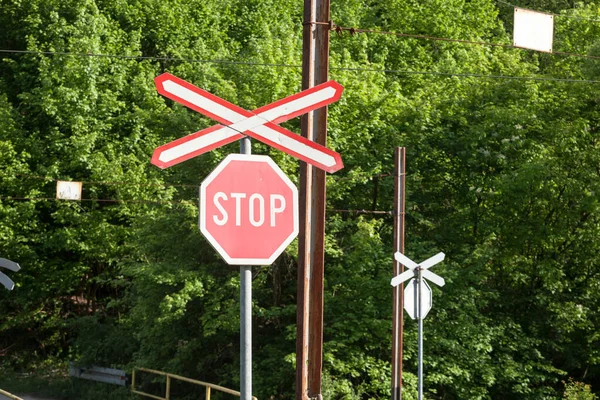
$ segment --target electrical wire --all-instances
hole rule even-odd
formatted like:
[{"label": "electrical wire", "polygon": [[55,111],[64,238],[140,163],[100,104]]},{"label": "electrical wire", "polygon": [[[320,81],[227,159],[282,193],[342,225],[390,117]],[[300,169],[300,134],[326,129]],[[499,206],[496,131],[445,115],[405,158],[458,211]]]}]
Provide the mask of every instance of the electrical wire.
[{"label": "electrical wire", "polygon": [[130,200],[108,199],[99,199],[85,198],[74,200],[59,199],[51,197],[27,197],[5,196],[0,196],[0,200],[27,201],[61,201],[74,202],[85,201],[113,203],[125,203],[148,204],[189,204],[189,200],[177,201],[161,201],[139,200]]},{"label": "electrical wire", "polygon": [[[299,65],[282,63],[262,63],[246,61],[239,61],[220,59],[195,59],[191,58],[131,55],[102,54],[98,53],[79,53],[60,51],[45,51],[0,49],[0,53],[47,55],[57,55],[81,57],[89,57],[110,58],[134,60],[145,60],[216,64],[221,64],[289,68],[303,68]],[[428,71],[410,71],[382,69],[338,67],[332,66],[330,70],[361,71],[383,73],[435,75],[440,76],[475,77],[490,79],[509,79],[553,81],[587,83],[598,83],[598,81],[563,78],[547,78],[476,74],[452,73],[443,73]],[[438,41],[451,42],[484,46],[511,48],[519,48],[510,44],[494,43],[439,37],[421,34],[414,34],[339,26],[331,22],[310,22],[310,24],[328,25],[330,29],[339,33],[346,31],[353,35],[359,33],[369,33]],[[591,59],[600,59],[600,57],[582,54],[555,51],[550,54]],[[600,22],[600,20],[595,20],[558,14],[551,14],[557,16]],[[517,6],[502,0],[496,0],[500,3],[513,7]]]},{"label": "electrical wire", "polygon": [[[332,66],[328,69],[332,71],[344,71],[363,72],[386,73],[402,75],[425,75],[447,77],[457,77],[461,78],[470,77],[486,79],[518,80],[527,81],[539,81],[598,84],[600,81],[568,78],[557,78],[526,76],[498,75],[467,73],[456,73],[446,72],[401,70],[393,69],[346,67]],[[301,68],[301,65],[260,63],[248,62],[241,62],[222,60],[202,60],[166,57],[134,56],[124,56],[104,54],[60,52],[48,52],[0,49],[0,53],[34,54],[55,55],[60,55],[80,57],[107,57],[135,59],[154,59],[196,63],[209,63],[236,64],[252,66],[278,67]],[[589,58],[600,59],[600,57],[580,55],[569,53],[554,52],[549,54],[556,54],[569,55]],[[438,38],[439,40],[465,42],[457,39]],[[390,34],[404,35],[406,34],[399,34],[390,32]],[[344,28],[342,29],[349,30],[354,28]],[[436,37],[426,37],[432,39]],[[486,45],[495,45],[487,43]],[[381,33],[386,34],[382,30]],[[471,42],[474,44],[478,42]]]},{"label": "electrical wire", "polygon": [[344,68],[329,68],[332,70],[338,70],[359,71],[401,74],[412,75],[428,75],[446,77],[456,77],[463,78],[470,77],[488,79],[498,79],[524,81],[545,81],[554,82],[577,83],[585,83],[596,84],[600,83],[600,80],[590,80],[567,78],[553,78],[529,76],[494,75],[470,73],[452,73],[420,71],[393,70],[385,69]]},{"label": "electrical wire", "polygon": [[362,214],[381,215],[394,215],[393,211],[371,210],[363,210],[365,209],[358,210],[354,210],[334,209],[328,209],[327,212],[342,213],[353,214],[358,215]]},{"label": "electrical wire", "polygon": [[[75,200],[68,200],[49,197],[26,197],[4,196],[0,196],[0,200],[19,201],[55,201],[76,202],[94,202],[117,203],[153,204],[163,205],[167,204],[184,205],[189,205],[191,201],[158,201],[136,200],[101,199],[87,199],[87,198]],[[342,213],[358,215],[364,214],[369,215],[393,215],[393,211],[373,210],[355,209],[357,210],[335,209],[327,209],[326,212],[331,213]]]},{"label": "electrical wire", "polygon": [[279,63],[263,63],[240,61],[236,61],[220,59],[207,60],[203,59],[192,59],[176,57],[144,56],[123,55],[95,53],[79,53],[59,51],[45,51],[23,50],[0,49],[0,53],[30,54],[35,55],[58,55],[78,57],[114,58],[116,59],[139,60],[171,61],[176,62],[200,63],[213,64],[223,64],[242,65],[255,66],[278,67],[301,68],[301,65],[295,65]]},{"label": "electrical wire", "polygon": [[[81,182],[83,191],[87,189],[84,185],[107,185],[126,186],[149,187],[181,187],[186,188],[199,189],[200,185],[178,184],[134,184],[126,182],[102,181],[68,180],[70,179],[58,179],[46,176],[19,173],[15,173],[14,176],[44,180],[48,181],[48,183],[61,181],[72,182]],[[360,177],[361,180],[369,180],[393,177],[393,173],[388,172],[384,172],[373,175]],[[358,178],[355,176],[351,177],[347,176],[340,177],[334,176],[336,183]]]},{"label": "electrical wire", "polygon": [[[446,38],[419,34],[411,34],[367,29],[342,27],[340,26],[336,26],[332,29],[339,33],[346,31],[353,35],[359,33],[369,33],[385,35],[392,35],[400,37],[404,37],[437,41],[453,42],[458,43],[476,45],[495,47],[501,47],[514,49],[529,50],[508,44],[493,43],[478,41],[474,41],[459,39]],[[550,54],[590,59],[600,59],[600,57],[582,54],[563,52],[558,52],[554,51],[551,53],[545,53]],[[534,49],[529,51],[535,51]]]},{"label": "electrical wire", "polygon": [[[179,184],[171,184],[167,183],[159,184],[151,184],[135,183],[123,182],[101,181],[88,181],[74,180],[77,182],[81,182],[86,184],[107,185],[115,185],[145,187],[178,187],[195,188],[199,188],[199,185]],[[73,181],[69,179],[58,179],[50,177],[45,176],[26,174],[20,173],[16,173],[13,175],[24,177],[36,179],[40,179],[50,181]]]},{"label": "electrical wire", "polygon": [[453,42],[457,43],[479,45],[497,47],[514,48],[514,46],[507,44],[492,43],[479,41],[475,41],[460,39],[446,38],[427,35],[419,34],[400,33],[396,32],[375,30],[349,27],[336,26],[332,30],[336,31],[339,34],[346,31],[353,35],[360,33],[368,33],[386,35],[390,35],[400,37],[405,37],[417,39],[423,39],[437,41]]},{"label": "electrical wire", "polygon": [[[552,15],[558,17],[579,20],[594,22],[600,22],[600,20],[574,16],[562,14],[557,14],[544,11],[531,10],[534,11]],[[516,8],[529,9],[526,7],[519,6],[502,0],[496,0],[497,2],[505,5],[508,6]]]}]

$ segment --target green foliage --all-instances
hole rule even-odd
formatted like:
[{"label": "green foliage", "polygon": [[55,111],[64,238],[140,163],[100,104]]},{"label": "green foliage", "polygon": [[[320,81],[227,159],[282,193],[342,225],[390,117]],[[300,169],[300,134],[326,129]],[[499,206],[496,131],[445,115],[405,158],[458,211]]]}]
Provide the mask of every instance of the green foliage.
[{"label": "green foliage", "polygon": [[589,385],[569,379],[569,381],[565,383],[565,389],[564,393],[563,398],[573,400],[594,400],[598,397],[592,393]]},{"label": "green foliage", "polygon": [[103,383],[75,378],[71,378],[63,374],[67,367],[63,364],[57,363],[50,366],[36,371],[35,374],[31,373],[16,374],[11,370],[0,369],[0,386],[2,389],[21,396],[28,395],[38,397],[47,397],[58,400],[80,399],[95,400],[128,400],[134,398],[128,387],[109,385]]},{"label": "green foliage", "polygon": [[[166,70],[249,110],[301,90],[302,2],[289,0],[135,0],[0,0],[0,49],[28,50],[33,53],[3,53],[0,62],[0,255],[21,263],[14,292],[0,291],[0,363],[8,369],[26,370],[68,359],[129,369],[142,365],[236,388],[239,384],[239,272],[221,261],[197,229],[197,186],[226,154],[238,151],[235,143],[163,171],[148,163],[155,147],[214,124],[210,120],[156,94],[153,78]],[[407,147],[406,254],[419,260],[441,250],[448,259],[435,269],[448,283],[442,290],[434,288],[434,307],[425,322],[425,385],[427,399],[513,399],[594,398],[600,383],[599,244],[600,230],[600,120],[597,82],[580,83],[533,80],[528,77],[598,80],[600,70],[596,59],[375,33],[331,35],[331,76],[346,87],[341,100],[329,107],[329,146],[342,154],[345,169],[328,177],[328,210],[391,210],[393,206],[393,151],[396,146]],[[392,235],[392,216],[330,211],[327,219],[323,370],[326,399],[376,399],[390,396]],[[510,45],[512,9],[500,1],[331,1],[332,20],[339,26]],[[272,266],[255,268],[253,278],[254,391],[259,398],[290,398],[295,380],[297,246],[295,242]],[[557,13],[555,51],[597,55],[599,7],[591,2],[522,1],[518,5]],[[404,398],[416,399],[416,323],[405,319]],[[54,201],[56,179],[83,181],[83,202]],[[254,153],[269,154],[297,183],[298,163],[291,157],[254,142]],[[299,133],[298,119],[284,125]],[[481,75],[524,79],[485,79]]]}]

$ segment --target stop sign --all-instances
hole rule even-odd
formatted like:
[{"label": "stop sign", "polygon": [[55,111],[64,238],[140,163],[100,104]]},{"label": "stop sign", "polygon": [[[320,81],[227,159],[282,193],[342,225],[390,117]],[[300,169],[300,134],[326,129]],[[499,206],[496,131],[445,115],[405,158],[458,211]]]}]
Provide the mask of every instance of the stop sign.
[{"label": "stop sign", "polygon": [[297,235],[299,230],[298,211],[298,190],[279,167],[268,156],[229,154],[202,183],[200,189],[200,206],[199,225],[202,233],[229,265],[269,265],[276,259]]}]

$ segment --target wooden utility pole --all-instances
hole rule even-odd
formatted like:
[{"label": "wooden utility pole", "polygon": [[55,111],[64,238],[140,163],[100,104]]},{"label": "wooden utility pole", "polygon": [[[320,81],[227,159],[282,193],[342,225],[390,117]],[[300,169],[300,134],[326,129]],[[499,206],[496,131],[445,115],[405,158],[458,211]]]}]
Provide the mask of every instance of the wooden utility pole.
[{"label": "wooden utility pole", "polygon": [[[393,325],[392,340],[392,400],[402,400],[402,370],[403,348],[403,294],[404,284],[393,287],[393,317],[392,321]],[[393,232],[394,248],[394,254],[397,252],[404,254],[405,203],[405,180],[406,172],[405,157],[406,149],[402,147],[395,148],[394,161],[394,228]],[[393,272],[394,277],[403,272],[404,268],[398,261],[394,259]]]},{"label": "wooden utility pole", "polygon": [[[298,284],[296,382],[296,400],[321,399],[322,375],[323,307],[325,208],[326,204],[325,172],[301,161],[300,166],[300,222],[298,266]],[[330,0],[304,0],[303,36],[302,87],[303,91],[327,81],[329,61]],[[303,136],[325,147],[327,139],[327,107],[322,107],[302,117],[301,130]]]}]

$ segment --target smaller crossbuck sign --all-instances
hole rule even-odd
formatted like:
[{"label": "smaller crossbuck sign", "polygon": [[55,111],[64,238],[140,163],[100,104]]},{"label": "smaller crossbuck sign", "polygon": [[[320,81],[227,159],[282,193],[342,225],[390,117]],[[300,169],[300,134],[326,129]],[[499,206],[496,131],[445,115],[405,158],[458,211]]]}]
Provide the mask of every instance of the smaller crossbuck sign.
[{"label": "smaller crossbuck sign", "polygon": [[[441,252],[418,264],[399,252],[396,252],[394,256],[396,260],[409,269],[393,278],[391,282],[391,286],[397,286],[411,278],[419,278],[419,274],[423,281],[420,289],[416,279],[411,280],[407,285],[404,292],[404,308],[412,319],[424,319],[432,307],[432,298],[431,289],[424,279],[427,279],[439,286],[444,286],[445,282],[443,278],[427,269],[444,260],[445,254]],[[421,303],[421,312],[419,316],[418,303],[419,296]]]},{"label": "smaller crossbuck sign", "polygon": [[329,149],[277,125],[283,122],[339,100],[344,87],[334,81],[330,81],[267,105],[250,112],[168,73],[164,73],[154,79],[158,92],[166,97],[213,119],[223,125],[215,125],[159,147],[154,152],[151,163],[161,168],[167,168],[216,148],[240,139],[246,135],[254,138],[328,172],[335,172],[343,167],[341,155]]}]

